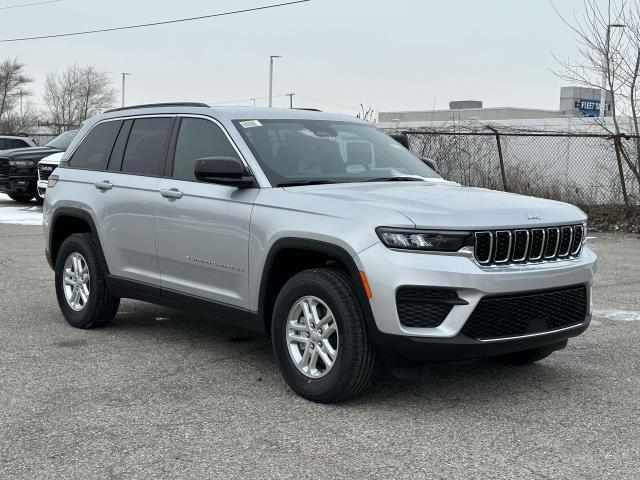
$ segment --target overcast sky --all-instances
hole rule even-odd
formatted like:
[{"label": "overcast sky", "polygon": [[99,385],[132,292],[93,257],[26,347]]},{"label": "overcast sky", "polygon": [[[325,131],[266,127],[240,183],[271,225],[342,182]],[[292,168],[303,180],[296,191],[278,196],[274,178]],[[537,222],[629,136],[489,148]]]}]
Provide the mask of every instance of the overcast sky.
[{"label": "overcast sky", "polygon": [[[0,44],[0,59],[14,57],[25,63],[34,81],[35,102],[39,102],[46,73],[74,63],[94,65],[112,74],[116,88],[120,88],[120,71],[134,74],[127,80],[127,103],[191,100],[218,103],[268,96],[268,54],[282,55],[275,68],[274,95],[295,92],[294,105],[355,114],[360,103],[381,111],[447,108],[449,100],[482,99],[486,107],[507,106],[558,109],[560,81],[550,70],[555,66],[551,52],[563,58],[576,56],[576,43],[572,34],[562,23],[547,0],[438,0],[313,0],[308,3],[256,12],[179,24],[69,38]],[[138,0],[64,0],[58,3],[14,9],[0,9],[1,39],[109,27],[206,14],[265,5],[278,0],[196,0],[166,1]],[[570,14],[572,9],[581,10],[582,0],[556,0],[561,10]],[[0,0],[0,7],[33,2],[38,0]],[[276,106],[289,105],[287,96],[273,99]],[[257,105],[267,105],[264,98]]]}]

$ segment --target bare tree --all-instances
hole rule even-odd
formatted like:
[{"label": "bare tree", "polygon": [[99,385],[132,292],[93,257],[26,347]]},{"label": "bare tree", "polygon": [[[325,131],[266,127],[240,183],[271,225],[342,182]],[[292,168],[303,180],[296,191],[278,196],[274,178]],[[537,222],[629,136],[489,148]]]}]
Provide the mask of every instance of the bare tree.
[{"label": "bare tree", "polygon": [[370,123],[373,123],[375,119],[374,117],[374,113],[375,113],[372,107],[365,108],[363,104],[360,104],[361,108],[361,112],[356,115],[356,117],[364,121],[366,121]]},{"label": "bare tree", "polygon": [[3,129],[8,132],[19,133],[27,132],[39,124],[40,116],[38,111],[29,99],[23,99],[22,104],[19,108],[15,108],[10,112],[6,114],[1,126],[0,127],[0,132]]},{"label": "bare tree", "polygon": [[17,59],[9,59],[0,63],[0,128],[9,128],[5,125],[6,117],[10,115],[20,100],[20,96],[25,96],[30,94],[25,87],[33,81],[28,77],[24,71],[24,64],[20,63]]},{"label": "bare tree", "polygon": [[[635,142],[634,153],[621,140],[628,134],[640,135],[640,125],[638,115],[638,93],[640,73],[640,0],[609,0],[604,6],[598,0],[584,0],[584,10],[581,16],[574,13],[572,18],[566,18],[555,8],[559,16],[574,33],[578,43],[579,60],[575,61],[556,59],[559,65],[556,75],[565,80],[584,86],[596,88],[604,88],[608,94],[611,112],[611,122],[600,118],[599,123],[602,128],[613,136],[623,194],[626,204],[629,204],[625,183],[625,166],[640,186],[640,141]],[[629,118],[629,125],[624,125],[623,116]]]},{"label": "bare tree", "polygon": [[114,105],[117,91],[113,88],[111,80],[106,72],[99,71],[93,66],[84,66],[72,65],[60,73],[56,72],[49,73],[46,78],[44,100],[48,110],[48,120],[57,133],[78,126],[88,118]]}]

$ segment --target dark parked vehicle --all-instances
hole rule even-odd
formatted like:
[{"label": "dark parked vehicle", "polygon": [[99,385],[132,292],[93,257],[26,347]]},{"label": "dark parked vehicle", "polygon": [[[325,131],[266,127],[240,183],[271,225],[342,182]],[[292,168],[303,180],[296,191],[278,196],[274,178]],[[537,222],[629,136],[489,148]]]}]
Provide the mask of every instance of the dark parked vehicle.
[{"label": "dark parked vehicle", "polygon": [[42,204],[45,198],[38,193],[37,186],[38,174],[37,170],[39,161],[43,158],[57,152],[64,152],[77,134],[77,130],[72,130],[58,136],[42,147],[35,147],[17,148],[0,151],[0,193],[4,193],[14,200],[20,202],[28,202],[35,197],[38,203]]},{"label": "dark parked vehicle", "polygon": [[29,147],[36,147],[37,145],[32,138],[26,136],[22,134],[14,135],[6,135],[0,134],[0,150],[4,150],[11,149]]}]

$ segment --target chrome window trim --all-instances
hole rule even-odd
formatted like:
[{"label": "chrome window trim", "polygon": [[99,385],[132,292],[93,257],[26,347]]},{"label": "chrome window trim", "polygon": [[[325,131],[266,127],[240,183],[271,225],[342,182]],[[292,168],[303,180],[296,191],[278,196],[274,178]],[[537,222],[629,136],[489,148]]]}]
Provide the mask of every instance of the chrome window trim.
[{"label": "chrome window trim", "polygon": [[[80,145],[91,132],[100,124],[113,121],[120,121],[133,120],[143,118],[198,118],[210,121],[218,126],[223,132],[225,136],[230,143],[250,175],[255,176],[253,171],[228,131],[223,124],[213,117],[207,115],[183,113],[156,113],[152,114],[126,115],[103,119],[96,122],[82,137],[76,144],[72,150],[66,152],[63,160],[67,162],[66,168],[75,168],[68,163],[73,156]],[[120,174],[131,175],[131,173],[121,171],[119,172],[110,172]],[[160,178],[173,178],[162,175]],[[101,170],[90,170],[93,171],[103,171]],[[141,175],[144,176],[152,176],[150,175]]]},{"label": "chrome window trim", "polygon": [[242,162],[247,171],[250,175],[256,177],[252,169],[248,163],[235,142],[223,124],[213,117],[205,115],[197,114],[184,114],[176,114],[177,117],[184,118],[198,118],[208,120],[212,122],[218,126],[223,132],[230,143],[236,152],[239,158]]},{"label": "chrome window trim", "polygon": [[[508,263],[511,256],[512,234],[510,230],[499,230],[495,232],[496,242],[496,247],[493,258],[493,262],[497,264],[501,264]],[[505,260],[497,260],[497,253],[498,235],[502,233],[507,233],[508,235],[509,241],[507,249],[507,254]]]},{"label": "chrome window trim", "polygon": [[526,242],[523,257],[519,258],[512,257],[512,261],[517,262],[521,262],[527,259],[529,250],[530,237],[530,233],[528,229],[516,229],[518,230],[514,230],[515,241],[514,242],[514,255],[515,253],[515,249],[517,245],[517,236],[518,232],[525,232],[526,234]]},{"label": "chrome window trim", "polygon": [[557,255],[560,242],[560,228],[558,227],[550,227],[545,230],[549,231],[554,230],[557,232],[557,237],[555,245],[555,249],[551,255],[546,255],[546,253],[548,245],[545,245],[544,252],[544,258],[547,259],[552,259],[556,257]]}]

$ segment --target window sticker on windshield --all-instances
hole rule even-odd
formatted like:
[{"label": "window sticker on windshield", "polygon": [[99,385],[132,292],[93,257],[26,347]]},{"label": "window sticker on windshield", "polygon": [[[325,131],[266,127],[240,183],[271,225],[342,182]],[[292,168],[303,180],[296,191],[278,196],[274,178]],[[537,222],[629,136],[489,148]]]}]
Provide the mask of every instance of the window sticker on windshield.
[{"label": "window sticker on windshield", "polygon": [[263,125],[257,120],[246,120],[248,121],[243,121],[239,122],[242,127],[245,128],[261,127]]}]

